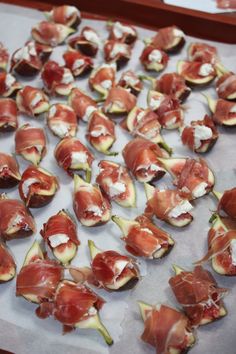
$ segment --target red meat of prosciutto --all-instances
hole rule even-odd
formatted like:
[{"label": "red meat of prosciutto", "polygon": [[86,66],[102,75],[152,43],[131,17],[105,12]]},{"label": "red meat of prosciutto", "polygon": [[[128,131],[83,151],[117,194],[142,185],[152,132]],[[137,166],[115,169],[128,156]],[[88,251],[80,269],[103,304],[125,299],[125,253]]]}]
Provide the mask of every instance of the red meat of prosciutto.
[{"label": "red meat of prosciutto", "polygon": [[130,89],[130,92],[135,95],[138,95],[141,91],[143,87],[143,83],[142,82],[136,74],[132,70],[128,70],[128,71],[123,72],[119,81],[117,85],[126,89]]},{"label": "red meat of prosciutto", "polygon": [[2,132],[6,132],[13,131],[18,128],[17,113],[17,107],[16,103],[13,99],[7,98],[4,98],[0,99],[0,131]]},{"label": "red meat of prosciutto", "polygon": [[213,80],[216,76],[216,70],[213,64],[197,61],[184,61],[180,67],[178,72],[188,83],[193,85],[198,84],[204,84],[208,83]]},{"label": "red meat of prosciutto", "polygon": [[107,63],[115,62],[117,63],[117,68],[121,68],[131,57],[131,49],[129,45],[125,43],[122,43],[118,41],[114,40],[108,40],[105,42],[104,49],[104,58]]},{"label": "red meat of prosciutto", "polygon": [[121,87],[112,87],[109,92],[103,107],[104,111],[104,112],[113,113],[127,113],[131,111],[135,106],[137,101],[136,97],[127,90]]},{"label": "red meat of prosciutto", "polygon": [[226,292],[226,289],[220,288],[217,285],[215,280],[209,271],[205,270],[200,266],[196,266],[193,271],[183,271],[171,278],[170,277],[169,283],[178,301],[183,307],[192,325],[196,326],[205,324],[213,321],[222,316],[220,312],[223,306],[222,298]]},{"label": "red meat of prosciutto", "polygon": [[30,86],[25,86],[24,88],[19,91],[18,91],[16,99],[17,104],[18,108],[19,111],[33,117],[45,112],[49,109],[49,100],[47,95],[40,89]]},{"label": "red meat of prosciutto", "polygon": [[153,70],[157,71],[157,72],[165,69],[168,63],[169,58],[167,54],[162,50],[161,51],[160,47],[149,45],[144,48],[144,49],[140,57],[140,61],[146,70]]},{"label": "red meat of prosciutto", "polygon": [[97,105],[95,101],[89,96],[79,89],[78,88],[74,88],[71,92],[70,96],[69,97],[69,103],[75,112],[78,118],[78,119],[82,119],[83,121],[88,122],[89,118],[93,111],[97,110]]},{"label": "red meat of prosciutto", "polygon": [[145,323],[144,321],[145,328],[143,333],[141,337],[143,341],[155,347],[156,349],[156,354],[165,354],[176,353],[180,354],[186,352],[194,343],[194,338],[189,320],[184,314],[172,308],[165,305],[158,305],[155,307],[151,307],[146,311],[145,316]]},{"label": "red meat of prosciutto", "polygon": [[53,133],[54,134],[62,139],[62,138],[67,137],[73,137],[76,135],[77,127],[77,120],[76,115],[74,111],[71,107],[68,106],[63,104],[58,103],[53,105],[52,105],[49,110],[47,118],[47,123],[50,129]]},{"label": "red meat of prosciutto", "polygon": [[58,6],[53,8],[50,12],[46,12],[45,14],[47,18],[51,21],[68,26],[68,27],[77,28],[81,21],[81,17],[80,12],[75,6],[61,5],[63,6]]},{"label": "red meat of prosciutto", "polygon": [[129,142],[124,148],[122,154],[123,152],[123,157],[127,166],[135,177],[138,180],[142,182],[147,182],[157,178],[161,178],[165,174],[165,170],[161,166],[160,162],[158,161],[158,157],[165,157],[166,155],[161,148],[157,145],[145,139],[138,137]]},{"label": "red meat of prosciutto", "polygon": [[154,89],[155,90],[164,94],[172,96],[177,99],[178,99],[182,102],[188,97],[191,92],[191,90],[186,84],[184,78],[180,75],[176,73],[165,73],[167,74],[163,74],[160,78],[156,80],[155,84]]},{"label": "red meat of prosciutto", "polygon": [[15,275],[16,269],[16,265],[13,257],[6,246],[2,243],[0,243],[0,285],[3,281],[4,282],[11,280]]},{"label": "red meat of prosciutto", "polygon": [[80,76],[85,75],[90,72],[93,67],[94,66],[93,61],[90,57],[84,55],[77,51],[73,51],[72,50],[68,51],[63,54],[63,58],[65,62],[65,66],[69,69],[70,69],[74,76],[76,77]]},{"label": "red meat of prosciutto", "polygon": [[9,54],[7,49],[4,47],[3,43],[0,42],[0,71],[3,70],[5,71],[7,67],[9,58]]},{"label": "red meat of prosciutto", "polygon": [[11,72],[15,71],[18,74],[26,77],[35,75],[41,70],[42,66],[42,62],[37,52],[35,42],[33,41],[28,41],[24,46],[24,47],[17,49],[13,54],[11,58]]},{"label": "red meat of prosciutto", "polygon": [[180,50],[183,46],[185,42],[184,35],[184,33],[180,29],[175,26],[169,26],[171,27],[167,27],[159,29],[155,36],[151,39],[151,44],[165,51],[170,52],[176,52]]},{"label": "red meat of prosciutto", "polygon": [[137,38],[137,32],[135,28],[131,25],[128,25],[117,21],[115,22],[110,24],[109,22],[108,26],[109,34],[109,38],[110,40],[114,40],[131,45],[133,45]]},{"label": "red meat of prosciutto", "polygon": [[0,195],[0,237],[4,240],[9,240],[27,237],[32,235],[36,229],[34,221],[32,217],[29,213],[25,206],[21,201],[14,199],[9,199],[4,195]]},{"label": "red meat of prosciutto", "polygon": [[230,217],[234,219],[236,219],[236,188],[231,188],[233,189],[227,190],[225,191],[221,197],[218,206],[218,212],[223,213],[223,212]]},{"label": "red meat of prosciutto", "polygon": [[216,85],[216,90],[219,97],[223,99],[235,99],[236,97],[236,74],[230,73],[225,73],[217,80]]},{"label": "red meat of prosciutto", "polygon": [[21,84],[17,82],[15,78],[12,74],[0,71],[0,96],[7,97],[8,97],[12,96],[15,92],[21,88]]},{"label": "red meat of prosciutto", "polygon": [[106,97],[109,90],[114,87],[116,76],[115,78],[116,72],[116,66],[115,62],[110,64],[103,64],[97,68],[94,69],[91,74],[89,78],[89,86],[91,90],[95,90],[100,93],[105,97]]},{"label": "red meat of prosciutto", "polygon": [[218,55],[216,47],[210,45],[205,43],[197,42],[195,43],[191,43],[188,49],[188,53],[189,59],[190,61],[194,61],[203,63],[207,63],[216,64],[216,63],[218,60]]},{"label": "red meat of prosciutto", "polygon": [[54,47],[64,42],[64,41],[68,35],[74,32],[74,30],[62,24],[55,23],[46,21],[42,21],[36,25],[32,28],[31,33],[33,38],[36,42]]},{"label": "red meat of prosciutto", "polygon": [[236,0],[216,0],[217,6],[218,8],[223,9],[236,9]]},{"label": "red meat of prosciutto", "polygon": [[10,188],[14,186],[20,182],[21,176],[19,172],[19,168],[18,164],[16,160],[13,156],[0,152],[0,188]]},{"label": "red meat of prosciutto", "polygon": [[97,32],[92,28],[88,26],[85,26],[82,30],[79,36],[76,36],[72,38],[68,41],[68,43],[70,47],[79,51],[86,55],[93,57],[97,54],[99,47],[101,43],[101,40]]},{"label": "red meat of prosciutto", "polygon": [[215,111],[213,115],[213,119],[216,123],[221,125],[222,124],[229,125],[231,121],[234,125],[235,124],[236,116],[236,103],[234,102],[230,102],[226,100],[222,99],[218,99],[216,104]]}]

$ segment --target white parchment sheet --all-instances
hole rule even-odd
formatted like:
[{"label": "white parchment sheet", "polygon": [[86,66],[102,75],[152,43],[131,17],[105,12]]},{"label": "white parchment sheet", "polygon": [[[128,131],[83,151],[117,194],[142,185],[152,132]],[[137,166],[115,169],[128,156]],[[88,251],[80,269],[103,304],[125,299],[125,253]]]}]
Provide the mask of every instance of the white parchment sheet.
[{"label": "white parchment sheet", "polygon": [[[154,353],[154,349],[139,340],[144,326],[139,314],[137,299],[150,303],[162,302],[174,306],[178,306],[168,285],[168,279],[172,274],[171,265],[177,264],[183,267],[191,268],[193,262],[201,258],[206,252],[206,239],[209,226],[208,222],[212,210],[216,209],[216,203],[212,196],[207,196],[195,202],[194,221],[186,228],[177,230],[156,220],[157,224],[164,227],[174,238],[176,245],[167,257],[159,261],[141,261],[141,267],[143,276],[136,288],[131,291],[112,294],[96,290],[108,301],[101,313],[102,320],[116,341],[111,348],[107,347],[100,336],[92,330],[77,330],[63,336],[60,324],[53,319],[41,320],[34,315],[35,305],[15,296],[15,280],[0,286],[0,348],[13,351],[18,354],[64,353],[71,354],[78,353],[85,354],[94,353],[129,354]],[[48,152],[40,165],[59,177],[60,189],[51,203],[42,209],[31,209],[37,223],[37,232],[32,238],[10,241],[8,245],[14,254],[19,272],[26,253],[34,239],[41,239],[39,232],[43,224],[63,207],[73,213],[72,203],[73,181],[56,163],[52,152],[58,140],[48,129],[43,119],[34,119],[21,115],[19,120],[20,124],[28,122],[35,126],[45,127],[48,140]],[[231,288],[229,294],[224,300],[229,314],[223,319],[199,329],[197,342],[190,354],[212,353],[217,354],[235,354],[236,342],[235,332],[236,324],[236,279],[214,275],[220,286]],[[41,12],[13,6],[0,4],[0,40],[9,50],[11,54],[29,39],[31,27],[44,18]],[[205,157],[216,176],[216,190],[222,191],[236,185],[236,160],[235,156],[236,146],[236,128],[219,128],[220,136],[214,148]],[[95,228],[85,228],[78,223],[78,233],[81,243],[78,254],[71,264],[76,265],[89,265],[88,239],[92,239],[100,249],[114,249],[121,252],[125,252],[123,243],[120,239],[121,234],[117,226],[111,221],[104,226]],[[209,113],[206,103],[199,90],[195,90],[186,101],[185,120],[202,119],[205,113]],[[137,193],[137,208],[128,210],[113,204],[113,213],[131,219],[143,212],[146,200],[142,184],[135,182]],[[123,70],[130,68],[139,73],[142,69],[138,59],[144,46],[142,40],[154,33],[138,27],[139,39],[134,47],[132,58],[129,63]],[[236,46],[217,43],[213,43],[217,47],[223,64],[232,71],[236,72]],[[187,148],[182,145],[177,131],[164,131],[163,135],[167,142],[174,150],[173,156],[194,156]],[[14,153],[14,133],[0,135],[0,152]],[[113,150],[119,152],[131,137],[117,125],[116,129],[117,137]],[[97,29],[104,40],[108,36],[104,22],[99,21],[83,20],[79,30],[85,25],[89,25]],[[197,39],[188,37],[186,45],[180,54],[171,57],[166,72],[175,71],[177,60],[186,58],[187,43]],[[62,54],[66,49],[65,45],[56,48],[51,58],[63,63]],[[77,136],[83,143],[87,144],[85,137],[86,125],[80,121]],[[145,84],[145,88],[138,99],[138,105],[146,108],[146,97],[149,84]],[[95,179],[99,160],[105,157],[93,150],[96,159],[93,164],[93,182]],[[18,80],[38,87],[43,87],[39,76],[34,80]],[[87,79],[76,79],[76,85],[88,91]],[[21,158],[18,157],[21,174],[29,164]],[[158,187],[170,184],[170,178],[167,177],[157,182]],[[17,188],[9,190],[9,196],[19,198]],[[203,91],[216,97],[213,85]],[[108,159],[123,163],[122,154]],[[95,60],[97,64],[103,61],[101,51]],[[66,101],[62,99],[53,98],[50,102]],[[117,73],[118,80],[123,71]]]}]

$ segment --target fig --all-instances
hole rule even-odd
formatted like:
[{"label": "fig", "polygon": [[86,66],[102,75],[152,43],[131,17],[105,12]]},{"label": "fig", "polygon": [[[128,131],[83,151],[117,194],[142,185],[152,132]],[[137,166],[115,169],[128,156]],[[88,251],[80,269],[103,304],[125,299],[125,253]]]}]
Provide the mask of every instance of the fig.
[{"label": "fig", "polygon": [[140,79],[132,70],[128,70],[128,71],[123,72],[117,85],[126,89],[129,89],[132,94],[136,96],[140,93],[143,87],[142,81]]},{"label": "fig", "polygon": [[47,20],[57,23],[65,25],[74,29],[76,29],[80,23],[81,21],[81,15],[79,10],[75,6],[61,5],[63,6],[54,7],[51,11],[45,12],[44,13],[45,17],[46,15]]},{"label": "fig", "polygon": [[85,26],[82,30],[79,36],[74,37],[70,39],[69,38],[68,44],[71,48],[83,53],[85,55],[93,57],[96,56],[96,55],[101,44],[101,40],[97,32],[92,28],[88,26]]},{"label": "fig", "polygon": [[0,152],[0,188],[11,188],[18,184],[21,179],[21,177],[18,164],[15,158],[11,155],[10,155]]},{"label": "fig", "polygon": [[119,114],[128,113],[135,107],[137,100],[136,96],[135,96],[127,90],[121,87],[112,87],[109,91],[105,101],[104,104],[103,109],[105,113],[115,114]]},{"label": "fig", "polygon": [[33,27],[31,31],[32,36],[35,41],[41,44],[49,45],[53,47],[63,43],[68,36],[75,32],[75,30],[69,27],[64,25],[46,21],[42,21],[34,26]]},{"label": "fig", "polygon": [[50,107],[47,117],[47,122],[48,126],[54,135],[55,135],[62,139],[66,137],[73,137],[76,135],[77,129],[77,120],[76,115],[73,109],[67,105],[58,103],[51,106]]},{"label": "fig", "polygon": [[236,74],[229,72],[222,74],[218,79],[216,83],[216,91],[219,97],[220,98],[228,100],[236,100]]},{"label": "fig", "polygon": [[16,92],[18,90],[22,88],[22,85],[18,82],[17,82],[15,77],[12,74],[0,71],[0,96],[5,97],[9,97],[13,96]]},{"label": "fig", "polygon": [[72,108],[75,112],[78,119],[82,119],[84,122],[88,122],[91,114],[96,110],[97,110],[97,105],[96,101],[89,96],[84,92],[78,88],[74,88],[71,92],[68,99],[68,103]]},{"label": "fig", "polygon": [[36,48],[35,42],[33,41],[29,41],[21,48],[16,50],[13,54],[11,58],[11,67],[10,71],[15,72],[20,75],[24,77],[30,77],[38,74],[42,67],[42,62],[39,57]]},{"label": "fig", "polygon": [[125,24],[118,21],[114,22],[109,21],[108,23],[107,21],[107,26],[109,33],[109,39],[112,40],[120,41],[121,43],[125,43],[129,45],[134,45],[134,44],[137,39],[137,32],[134,26]]},{"label": "fig", "polygon": [[213,114],[213,118],[214,122],[220,125],[229,126],[229,127],[234,126],[236,125],[236,103],[234,102],[230,102],[226,100],[222,99],[215,100],[210,97],[211,96],[205,95],[206,98],[210,109]]},{"label": "fig", "polygon": [[78,77],[83,76],[87,74],[93,69],[94,65],[93,61],[90,57],[86,56],[75,50],[69,50],[63,54],[63,58],[65,62],[65,66],[69,69],[70,69],[74,77]]},{"label": "fig", "polygon": [[107,40],[104,45],[104,58],[106,62],[111,63],[116,63],[117,68],[118,70],[121,68],[130,60],[131,56],[131,49],[129,45],[125,43],[121,43],[120,41],[114,40]]},{"label": "fig", "polygon": [[17,92],[16,101],[19,112],[26,114],[30,116],[35,117],[48,111],[49,107],[49,99],[47,95],[40,89],[30,86],[25,86],[25,87]]},{"label": "fig", "polygon": [[215,67],[210,63],[192,62],[179,60],[177,66],[177,70],[178,74],[182,76],[185,80],[187,84],[193,87],[203,87],[209,85],[215,78],[217,74]]},{"label": "fig", "polygon": [[93,70],[89,78],[89,86],[91,90],[98,92],[101,96],[101,100],[105,100],[106,99],[111,88],[115,85],[116,66],[115,62],[110,64],[103,64]]},{"label": "fig", "polygon": [[144,68],[148,71],[154,71],[158,72],[164,70],[166,67],[168,63],[169,58],[167,54],[162,50],[158,47],[151,45],[147,45],[142,52],[140,57],[140,61]]},{"label": "fig", "polygon": [[16,103],[13,99],[7,98],[3,98],[1,99],[0,100],[0,132],[10,132],[16,130],[18,126],[17,113],[17,107]]},{"label": "fig", "polygon": [[233,189],[227,190],[222,193],[218,192],[214,190],[213,191],[214,196],[218,199],[218,207],[217,209],[219,213],[224,213],[229,217],[235,219],[236,219],[236,207],[235,202],[236,192],[236,188],[234,187]]},{"label": "fig", "polygon": [[184,33],[182,30],[175,26],[168,26],[170,27],[166,27],[159,29],[157,33],[152,38],[148,39],[145,40],[145,43],[151,45],[158,47],[168,53],[176,53],[180,51],[184,45],[185,43]]},{"label": "fig", "polygon": [[16,271],[16,265],[13,257],[4,243],[0,243],[0,283],[4,283],[11,280],[15,277]]}]

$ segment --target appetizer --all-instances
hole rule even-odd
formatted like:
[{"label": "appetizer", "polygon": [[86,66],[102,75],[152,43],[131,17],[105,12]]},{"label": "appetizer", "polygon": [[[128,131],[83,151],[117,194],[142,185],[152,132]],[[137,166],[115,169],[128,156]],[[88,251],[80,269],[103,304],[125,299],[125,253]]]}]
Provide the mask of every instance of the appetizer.
[{"label": "appetizer", "polygon": [[92,91],[94,91],[98,92],[101,96],[101,100],[107,99],[106,98],[111,88],[115,86],[116,66],[115,62],[110,64],[103,64],[93,70],[89,78],[89,86]]},{"label": "appetizer", "polygon": [[185,43],[184,33],[182,30],[175,26],[171,26],[159,29],[155,36],[149,39],[145,40],[145,42],[154,46],[158,47],[168,53],[176,53],[180,51],[184,45]]},{"label": "appetizer", "polygon": [[18,126],[17,113],[17,107],[16,103],[13,99],[7,98],[3,98],[1,99],[0,100],[0,132],[10,132],[16,130]]},{"label": "appetizer", "polygon": [[135,96],[126,89],[122,87],[112,87],[109,91],[107,95],[106,99],[104,103],[103,109],[105,113],[115,114],[119,114],[128,113],[135,107],[137,100],[136,96]]},{"label": "appetizer", "polygon": [[193,87],[197,87],[201,86],[202,87],[210,84],[215,78],[217,74],[216,70],[213,64],[207,62],[193,61],[195,62],[190,61],[186,61],[180,60],[177,65],[177,70],[178,74],[182,76],[185,80],[187,84]]},{"label": "appetizer", "polygon": [[47,95],[43,92],[43,90],[30,86],[25,86],[25,87],[17,92],[16,101],[19,112],[26,114],[32,117],[36,117],[41,114],[47,112],[49,108],[49,99]]},{"label": "appetizer", "polygon": [[216,91],[219,97],[219,98],[229,100],[236,100],[236,74],[229,72],[226,73],[220,76],[216,83]]},{"label": "appetizer", "polygon": [[74,29],[71,28],[62,24],[55,23],[47,21],[43,21],[32,27],[31,34],[33,38],[36,42],[54,47],[58,46],[58,45],[63,43],[68,36],[73,33],[74,33]]},{"label": "appetizer", "polygon": [[92,70],[94,66],[93,61],[90,57],[86,56],[75,50],[68,50],[70,51],[66,51],[63,55],[63,58],[65,62],[65,66],[71,71],[74,77],[78,77],[83,76],[87,74]]},{"label": "appetizer", "polygon": [[107,23],[107,27],[109,31],[109,39],[112,40],[120,41],[121,43],[125,43],[129,45],[133,45],[137,39],[137,32],[134,26],[125,24],[118,21],[114,22],[109,22]]},{"label": "appetizer", "polygon": [[9,97],[14,95],[17,90],[21,89],[22,86],[21,85],[12,74],[0,71],[0,96],[5,97]]},{"label": "appetizer", "polygon": [[215,64],[219,61],[218,54],[216,47],[210,45],[206,43],[200,42],[192,42],[194,43],[190,43],[190,44],[187,51],[188,53],[188,57],[189,61]]},{"label": "appetizer", "polygon": [[12,255],[9,251],[7,247],[4,243],[0,242],[0,284],[11,280],[15,277],[16,271],[16,265],[14,259]]},{"label": "appetizer", "polygon": [[158,47],[151,45],[147,45],[143,50],[140,57],[140,61],[144,68],[148,71],[154,71],[158,72],[164,70],[166,67],[168,63],[169,58],[167,54],[162,50]]},{"label": "appetizer", "polygon": [[7,69],[9,58],[9,54],[7,48],[6,49],[2,42],[0,42],[0,71],[6,71]]},{"label": "appetizer", "polygon": [[140,93],[143,87],[142,81],[140,79],[135,73],[134,71],[130,70],[123,72],[119,80],[117,85],[126,89],[129,89],[132,94],[136,96]]},{"label": "appetizer", "polygon": [[92,28],[88,26],[85,26],[82,30],[79,36],[74,37],[70,39],[69,38],[68,44],[71,48],[83,53],[85,55],[93,57],[96,56],[96,55],[101,44],[101,40],[97,32]]},{"label": "appetizer", "polygon": [[11,155],[6,154],[2,152],[0,152],[0,188],[11,188],[17,185],[21,179],[21,176],[19,171],[19,167],[16,159]]},{"label": "appetizer", "polygon": [[77,129],[77,119],[76,115],[74,111],[70,106],[63,104],[58,103],[50,106],[47,117],[47,124],[50,129],[54,135],[58,136],[61,140],[62,139],[66,137],[73,137],[76,135]]},{"label": "appetizer", "polygon": [[116,63],[118,71],[121,67],[122,67],[130,60],[131,56],[131,48],[128,44],[115,40],[107,40],[104,45],[104,58],[106,62],[111,63]]},{"label": "appetizer", "polygon": [[213,193],[218,200],[218,207],[217,209],[218,213],[226,215],[234,219],[236,219],[236,206],[235,202],[236,194],[236,188],[232,188],[232,189],[224,191],[223,193],[213,191]]},{"label": "appetizer", "polygon": [[38,54],[35,42],[33,41],[29,41],[21,48],[16,50],[13,54],[11,58],[11,67],[10,71],[13,72],[13,71],[18,74],[25,77],[29,77],[38,74],[42,67],[42,62],[39,55]]},{"label": "appetizer", "polygon": [[76,114],[77,118],[83,120],[84,122],[88,122],[91,114],[96,110],[97,110],[97,105],[96,101],[89,96],[81,90],[78,88],[74,88],[71,92],[68,99],[68,102]]},{"label": "appetizer", "polygon": [[48,12],[44,12],[45,16],[46,16],[47,20],[57,23],[62,24],[75,29],[77,28],[81,21],[81,15],[79,10],[74,6],[63,5],[61,6],[55,7],[54,6],[52,10]]},{"label": "appetizer", "polygon": [[231,102],[220,98],[221,99],[215,100],[211,98],[212,97],[206,95],[205,97],[206,97],[210,109],[213,114],[213,118],[214,122],[220,125],[229,126],[235,126],[236,124],[236,104],[235,102]]}]

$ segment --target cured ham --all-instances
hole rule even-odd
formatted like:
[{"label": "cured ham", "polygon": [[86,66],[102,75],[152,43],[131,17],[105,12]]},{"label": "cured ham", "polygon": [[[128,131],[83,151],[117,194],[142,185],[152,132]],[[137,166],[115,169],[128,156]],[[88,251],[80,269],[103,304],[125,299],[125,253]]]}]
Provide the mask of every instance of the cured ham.
[{"label": "cured ham", "polygon": [[236,1],[234,0],[216,0],[217,6],[218,8],[223,9],[236,9]]},{"label": "cured ham", "polygon": [[136,196],[134,184],[129,174],[127,169],[123,166],[119,164],[109,161],[103,160],[98,163],[99,169],[99,173],[96,178],[96,181],[100,187],[109,198],[110,200],[114,201],[121,206],[126,207],[134,207],[136,202]]},{"label": "cured ham", "polygon": [[0,96],[5,97],[9,97],[13,95],[14,95],[14,93],[22,87],[20,83],[16,81],[15,77],[12,74],[0,71]]},{"label": "cured ham", "polygon": [[150,221],[145,215],[141,215],[134,220],[128,220],[117,216],[113,216],[112,219],[119,227],[122,231],[123,235],[122,239],[125,243],[126,250],[130,253],[135,256],[143,257],[149,259],[158,259],[163,257],[170,252],[174,244],[174,241],[167,232],[159,228]]},{"label": "cured ham", "polygon": [[7,49],[5,47],[1,41],[0,44],[0,72],[1,70],[6,71],[8,63],[9,58],[9,54]]},{"label": "cured ham", "polygon": [[148,98],[147,99],[149,108],[155,112],[158,116],[158,120],[162,127],[166,129],[174,129],[178,128],[182,126],[184,117],[183,110],[181,107],[179,100],[171,96],[160,93],[156,91],[150,90],[148,94]]},{"label": "cured ham", "polygon": [[15,277],[16,271],[16,265],[14,259],[12,255],[9,251],[5,244],[1,243],[0,244],[0,283],[4,283],[11,280]]},{"label": "cured ham", "polygon": [[218,55],[216,47],[210,45],[205,43],[199,42],[194,42],[196,43],[191,43],[188,48],[188,57],[190,61],[215,64],[219,61]]},{"label": "cured ham", "polygon": [[118,21],[117,21],[113,23],[108,23],[107,28],[108,26],[109,34],[109,39],[112,40],[120,41],[121,43],[125,43],[129,45],[133,45],[137,39],[138,35],[137,36],[137,32],[134,26],[125,24]]},{"label": "cured ham", "polygon": [[56,261],[45,258],[39,245],[36,240],[33,245],[27,254],[22,268],[17,276],[16,287],[16,296],[23,296],[27,300],[31,302],[38,303],[48,302],[54,298],[58,285],[63,276],[63,268]]},{"label": "cured ham", "polygon": [[119,254],[118,252],[111,250],[106,251],[102,251],[96,247],[93,241],[89,240],[89,246],[91,258],[91,267],[94,278],[95,283],[97,283],[97,286],[109,291],[118,291],[129,290],[135,286],[139,279],[139,271],[138,267],[133,258]]},{"label": "cured ham", "polygon": [[46,139],[45,134],[43,129],[34,127],[27,123],[19,128],[16,132],[15,137],[15,150],[16,154],[20,154],[23,158],[31,162],[35,165],[38,165],[46,153]]},{"label": "cured ham", "polygon": [[76,135],[77,129],[77,119],[76,115],[74,111],[71,107],[64,104],[63,104],[58,103],[51,106],[48,112],[47,121],[48,126],[54,135],[55,135],[62,139],[66,137],[73,137]]},{"label": "cured ham", "polygon": [[17,92],[16,101],[18,109],[21,112],[34,117],[48,111],[49,107],[49,99],[47,95],[40,89],[30,86],[25,86],[25,87]]},{"label": "cured ham", "polygon": [[70,69],[74,77],[84,76],[92,70],[94,65],[93,60],[89,57],[84,55],[77,51],[73,50],[74,51],[70,50],[63,54],[63,58],[65,62],[65,66],[69,69]]},{"label": "cured ham", "polygon": [[43,81],[45,88],[47,92],[53,95],[57,94],[63,96],[68,96],[73,88],[74,88],[75,83],[74,82],[74,78],[70,69],[62,67],[59,64],[54,61],[48,61],[44,66],[41,73],[41,77]]},{"label": "cured ham", "polygon": [[75,256],[77,252],[77,249],[80,244],[80,242],[77,235],[76,224],[67,212],[62,210],[55,215],[51,216],[48,220],[43,226],[43,228],[40,233],[44,240],[48,245],[57,259],[64,264],[69,263]]},{"label": "cured ham", "polygon": [[62,24],[55,23],[46,21],[43,21],[32,27],[31,34],[33,38],[36,42],[54,47],[58,45],[63,43],[68,36],[74,32],[74,30],[73,29]]},{"label": "cured ham", "polygon": [[105,113],[111,113],[115,114],[128,113],[135,107],[137,100],[136,96],[135,96],[127,90],[121,87],[112,87],[109,92],[104,103],[103,109]]},{"label": "cured ham", "polygon": [[23,172],[19,187],[19,193],[21,198],[25,203],[27,207],[32,208],[37,208],[42,207],[50,203],[55,195],[59,185],[56,177],[44,169],[31,165]]},{"label": "cured ham", "polygon": [[159,47],[151,45],[147,45],[141,54],[140,59],[141,64],[144,66],[145,70],[150,71],[154,71],[158,72],[164,70],[166,67],[168,63],[169,58],[167,54],[162,50]]},{"label": "cured ham", "polygon": [[[234,102],[230,102],[226,100],[222,99],[218,99],[214,104],[213,115],[213,118],[214,122],[220,125],[232,126],[236,125],[236,103]],[[212,107],[210,107],[212,111]]]},{"label": "cured ham", "polygon": [[102,99],[106,99],[107,96],[111,88],[115,87],[116,65],[115,63],[110,63],[112,64],[103,64],[93,70],[89,78],[89,86],[92,91],[96,90],[95,91],[102,95]]},{"label": "cured ham", "polygon": [[210,150],[218,139],[218,132],[216,127],[213,121],[209,116],[205,115],[203,120],[191,121],[190,125],[186,126],[182,129],[181,136],[182,143],[187,146],[189,149],[198,153],[204,153]]},{"label": "cured ham", "polygon": [[228,216],[234,219],[236,219],[236,205],[235,201],[236,195],[236,188],[232,188],[232,189],[224,191],[224,193],[220,195],[218,206],[218,212],[223,213],[224,213]]},{"label": "cured ham", "polygon": [[236,74],[232,73],[225,73],[217,80],[216,85],[216,91],[219,97],[223,99],[231,100],[235,100],[236,98]]},{"label": "cured ham", "polygon": [[87,139],[94,148],[98,151],[105,154],[110,155],[116,155],[116,153],[109,151],[116,139],[115,130],[115,123],[100,111],[98,110],[92,113],[89,120],[87,133],[86,135]]},{"label": "cured ham", "polygon": [[222,317],[226,315],[226,311],[223,305],[222,298],[226,294],[226,289],[220,288],[217,285],[215,280],[209,271],[205,270],[200,266],[196,266],[193,271],[185,271],[180,268],[176,267],[177,274],[171,278],[170,277],[169,283],[177,300],[182,306],[192,325],[197,326],[206,324]]},{"label": "cured ham", "polygon": [[97,104],[94,99],[93,99],[81,90],[77,88],[74,88],[71,92],[69,96],[69,104],[75,112],[78,119],[82,119],[84,122],[88,122],[89,119],[91,114],[96,110],[97,110]]},{"label": "cured ham", "polygon": [[177,70],[178,74],[182,76],[186,81],[187,84],[191,86],[205,86],[207,85],[214,80],[217,74],[214,65],[208,62],[194,61],[179,61],[177,66]]},{"label": "cured ham", "polygon": [[92,28],[88,26],[85,26],[82,30],[79,36],[74,37],[70,39],[69,38],[68,44],[71,48],[75,49],[80,52],[84,54],[92,57],[96,56],[96,55],[101,44],[101,40],[100,37],[96,31]]},{"label": "cured ham", "polygon": [[139,302],[140,309],[142,317],[144,321],[144,331],[141,337],[143,341],[155,347],[156,349],[156,354],[169,354],[171,353],[182,354],[188,351],[194,344],[196,340],[193,333],[193,329],[188,318],[181,312],[170,307],[165,305],[160,304],[153,306],[146,304],[142,302]]},{"label": "cured ham", "polygon": [[91,174],[91,165],[94,159],[92,154],[78,139],[74,138],[65,138],[59,142],[55,148],[54,155],[57,161],[58,165],[64,169],[71,177],[73,174],[82,170],[86,172],[86,180],[90,180]]},{"label": "cured ham", "polygon": [[11,155],[10,155],[0,152],[0,188],[11,188],[18,184],[21,178],[21,176],[19,172],[19,167],[17,162],[15,158]]},{"label": "cured ham", "polygon": [[108,222],[111,217],[111,207],[110,203],[108,199],[101,191],[99,187],[86,182],[79,177],[80,176],[75,175],[74,199],[73,204],[74,210],[78,220],[80,221],[82,225],[90,227],[93,226],[101,225]]},{"label": "cured ham", "polygon": [[13,131],[18,128],[17,111],[17,106],[14,100],[9,98],[4,98],[0,99],[0,132],[6,132]]},{"label": "cured ham", "polygon": [[125,43],[122,43],[116,40],[107,40],[104,45],[104,58],[106,62],[110,63],[115,62],[117,65],[117,69],[119,69],[123,66],[130,60],[131,56],[131,49],[129,45]]},{"label": "cured ham", "polygon": [[148,184],[145,184],[145,190],[147,198],[147,203],[145,211],[145,215],[148,217],[152,217],[154,215],[159,219],[164,221],[174,226],[178,227],[182,227],[188,225],[193,219],[192,215],[189,213],[193,207],[189,201],[190,197],[189,194],[183,192],[178,190],[174,190],[168,189],[164,190],[156,189],[152,186]]},{"label": "cured ham", "polygon": [[128,70],[128,71],[123,72],[117,85],[126,89],[129,89],[132,94],[134,95],[138,95],[141,91],[143,89],[143,85],[142,82],[138,76],[132,70]]},{"label": "cured ham", "polygon": [[9,199],[6,195],[2,194],[0,197],[0,237],[6,241],[14,239],[24,238],[32,235],[36,230],[35,222],[33,218],[28,211],[23,203],[19,200],[13,199]]},{"label": "cured ham", "polygon": [[164,176],[165,172],[157,158],[160,157],[169,156],[159,146],[143,138],[137,137],[128,143],[124,148],[122,153],[125,162],[128,168],[132,173],[137,180],[141,182],[149,182],[155,179],[159,179]]},{"label": "cured ham", "polygon": [[169,26],[171,27],[167,27],[159,29],[155,36],[150,39],[147,40],[148,43],[161,49],[169,53],[175,53],[180,51],[184,45],[185,43],[184,32],[177,27],[175,26]]},{"label": "cured ham", "polygon": [[62,24],[75,29],[77,28],[81,21],[81,15],[79,10],[74,6],[62,5],[63,6],[54,7],[51,11],[47,12],[45,12],[45,16],[46,16],[48,20],[57,23]]}]

